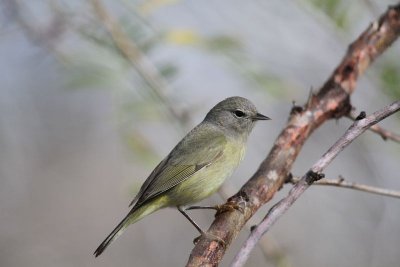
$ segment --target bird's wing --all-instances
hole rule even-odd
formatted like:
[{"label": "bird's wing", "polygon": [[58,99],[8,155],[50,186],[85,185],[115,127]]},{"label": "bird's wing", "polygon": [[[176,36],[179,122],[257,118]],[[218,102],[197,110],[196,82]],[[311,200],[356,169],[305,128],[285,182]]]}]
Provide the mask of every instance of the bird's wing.
[{"label": "bird's wing", "polygon": [[164,169],[166,164],[168,160],[168,157],[167,157],[159,163],[151,173],[144,183],[143,184],[134,199],[130,202],[129,206],[131,206],[137,202],[138,200],[144,193],[148,187],[149,185],[157,175],[157,173],[159,173]]},{"label": "bird's wing", "polygon": [[131,205],[136,202],[136,205],[140,205],[146,201],[168,190],[187,179],[200,170],[210,165],[223,154],[223,149],[227,141],[225,136],[218,131],[209,131],[209,129],[202,129],[201,127],[197,127],[196,131],[189,133],[153,171],[142,186],[138,194],[132,202]]}]

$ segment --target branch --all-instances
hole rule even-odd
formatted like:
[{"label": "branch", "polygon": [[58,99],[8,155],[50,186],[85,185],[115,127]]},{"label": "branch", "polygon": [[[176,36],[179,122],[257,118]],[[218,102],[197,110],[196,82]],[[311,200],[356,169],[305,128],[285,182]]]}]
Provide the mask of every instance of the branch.
[{"label": "branch", "polygon": [[[346,180],[342,177],[340,175],[338,179],[325,179],[318,181],[315,182],[314,185],[324,185],[350,189],[361,191],[374,194],[380,195],[397,198],[400,198],[400,191],[398,190],[393,190],[376,187],[358,183],[344,181]],[[295,184],[300,181],[301,178],[297,177],[293,177],[287,182],[294,184]]]},{"label": "branch", "polygon": [[[378,125],[373,125],[368,129],[375,133],[379,134],[382,138],[384,140],[391,140],[395,142],[400,143],[400,135],[397,134],[383,128]],[[357,117],[353,114],[350,114],[346,116],[354,121],[356,118]]]},{"label": "branch", "polygon": [[245,224],[261,206],[269,201],[284,183],[299,152],[305,142],[315,129],[331,118],[339,118],[347,114],[351,108],[349,96],[354,90],[359,76],[363,74],[369,65],[395,41],[400,33],[400,3],[383,14],[379,20],[371,24],[349,47],[347,53],[339,65],[317,94],[312,94],[304,107],[297,106],[293,108],[287,124],[276,140],[269,154],[252,177],[242,187],[239,192],[228,200],[232,204],[243,206],[243,212],[237,211],[228,211],[218,215],[208,230],[209,233],[223,240],[225,244],[201,237],[192,251],[186,266],[217,266],[221,260],[226,250],[239,233]]},{"label": "branch", "polygon": [[[260,224],[255,227],[237,254],[232,263],[231,267],[239,267],[244,265],[254,247],[255,247],[259,240],[271,227],[293,204],[304,192],[319,176],[318,176],[333,160],[337,155],[341,152],[353,141],[371,126],[400,110],[400,100],[399,100],[363,119],[354,122],[338,141],[331,147],[293,187],[285,198],[280,201],[274,206],[271,208]],[[313,175],[317,173],[317,177]]]}]

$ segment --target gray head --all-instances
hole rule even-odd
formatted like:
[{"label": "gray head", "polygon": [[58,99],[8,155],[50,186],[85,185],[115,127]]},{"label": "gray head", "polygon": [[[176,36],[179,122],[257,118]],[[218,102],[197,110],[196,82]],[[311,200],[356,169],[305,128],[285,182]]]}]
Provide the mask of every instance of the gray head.
[{"label": "gray head", "polygon": [[269,120],[270,118],[257,112],[257,110],[253,103],[247,99],[242,97],[235,96],[226,99],[220,102],[211,109],[206,116],[204,120],[205,121],[216,125],[223,130],[224,130],[226,134],[236,136],[240,136],[246,138],[249,134],[253,128],[257,120]]}]

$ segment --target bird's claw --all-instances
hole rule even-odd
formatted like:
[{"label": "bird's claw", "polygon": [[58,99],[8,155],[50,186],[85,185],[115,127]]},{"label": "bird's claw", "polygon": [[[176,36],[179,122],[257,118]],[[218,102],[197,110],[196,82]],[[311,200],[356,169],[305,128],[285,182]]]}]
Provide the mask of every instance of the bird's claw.
[{"label": "bird's claw", "polygon": [[217,216],[225,212],[230,212],[236,210],[237,210],[242,213],[244,213],[245,208],[247,204],[248,199],[240,195],[239,196],[239,197],[235,199],[229,199],[228,202],[221,205],[214,206],[217,211],[215,215],[216,216]]}]

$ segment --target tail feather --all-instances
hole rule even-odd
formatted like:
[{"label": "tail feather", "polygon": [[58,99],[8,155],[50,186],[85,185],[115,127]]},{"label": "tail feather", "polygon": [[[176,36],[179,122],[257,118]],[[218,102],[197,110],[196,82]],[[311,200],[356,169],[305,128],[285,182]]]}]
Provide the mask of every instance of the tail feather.
[{"label": "tail feather", "polygon": [[165,206],[166,202],[165,203],[165,198],[160,197],[149,202],[143,205],[135,206],[132,209],[128,214],[117,226],[107,237],[94,252],[95,257],[97,257],[115,240],[120,236],[129,225],[136,222],[142,218]]},{"label": "tail feather", "polygon": [[127,222],[129,219],[130,215],[128,214],[117,226],[106,238],[95,251],[94,253],[95,257],[98,257],[109,245],[121,235],[126,228],[127,226]]}]

